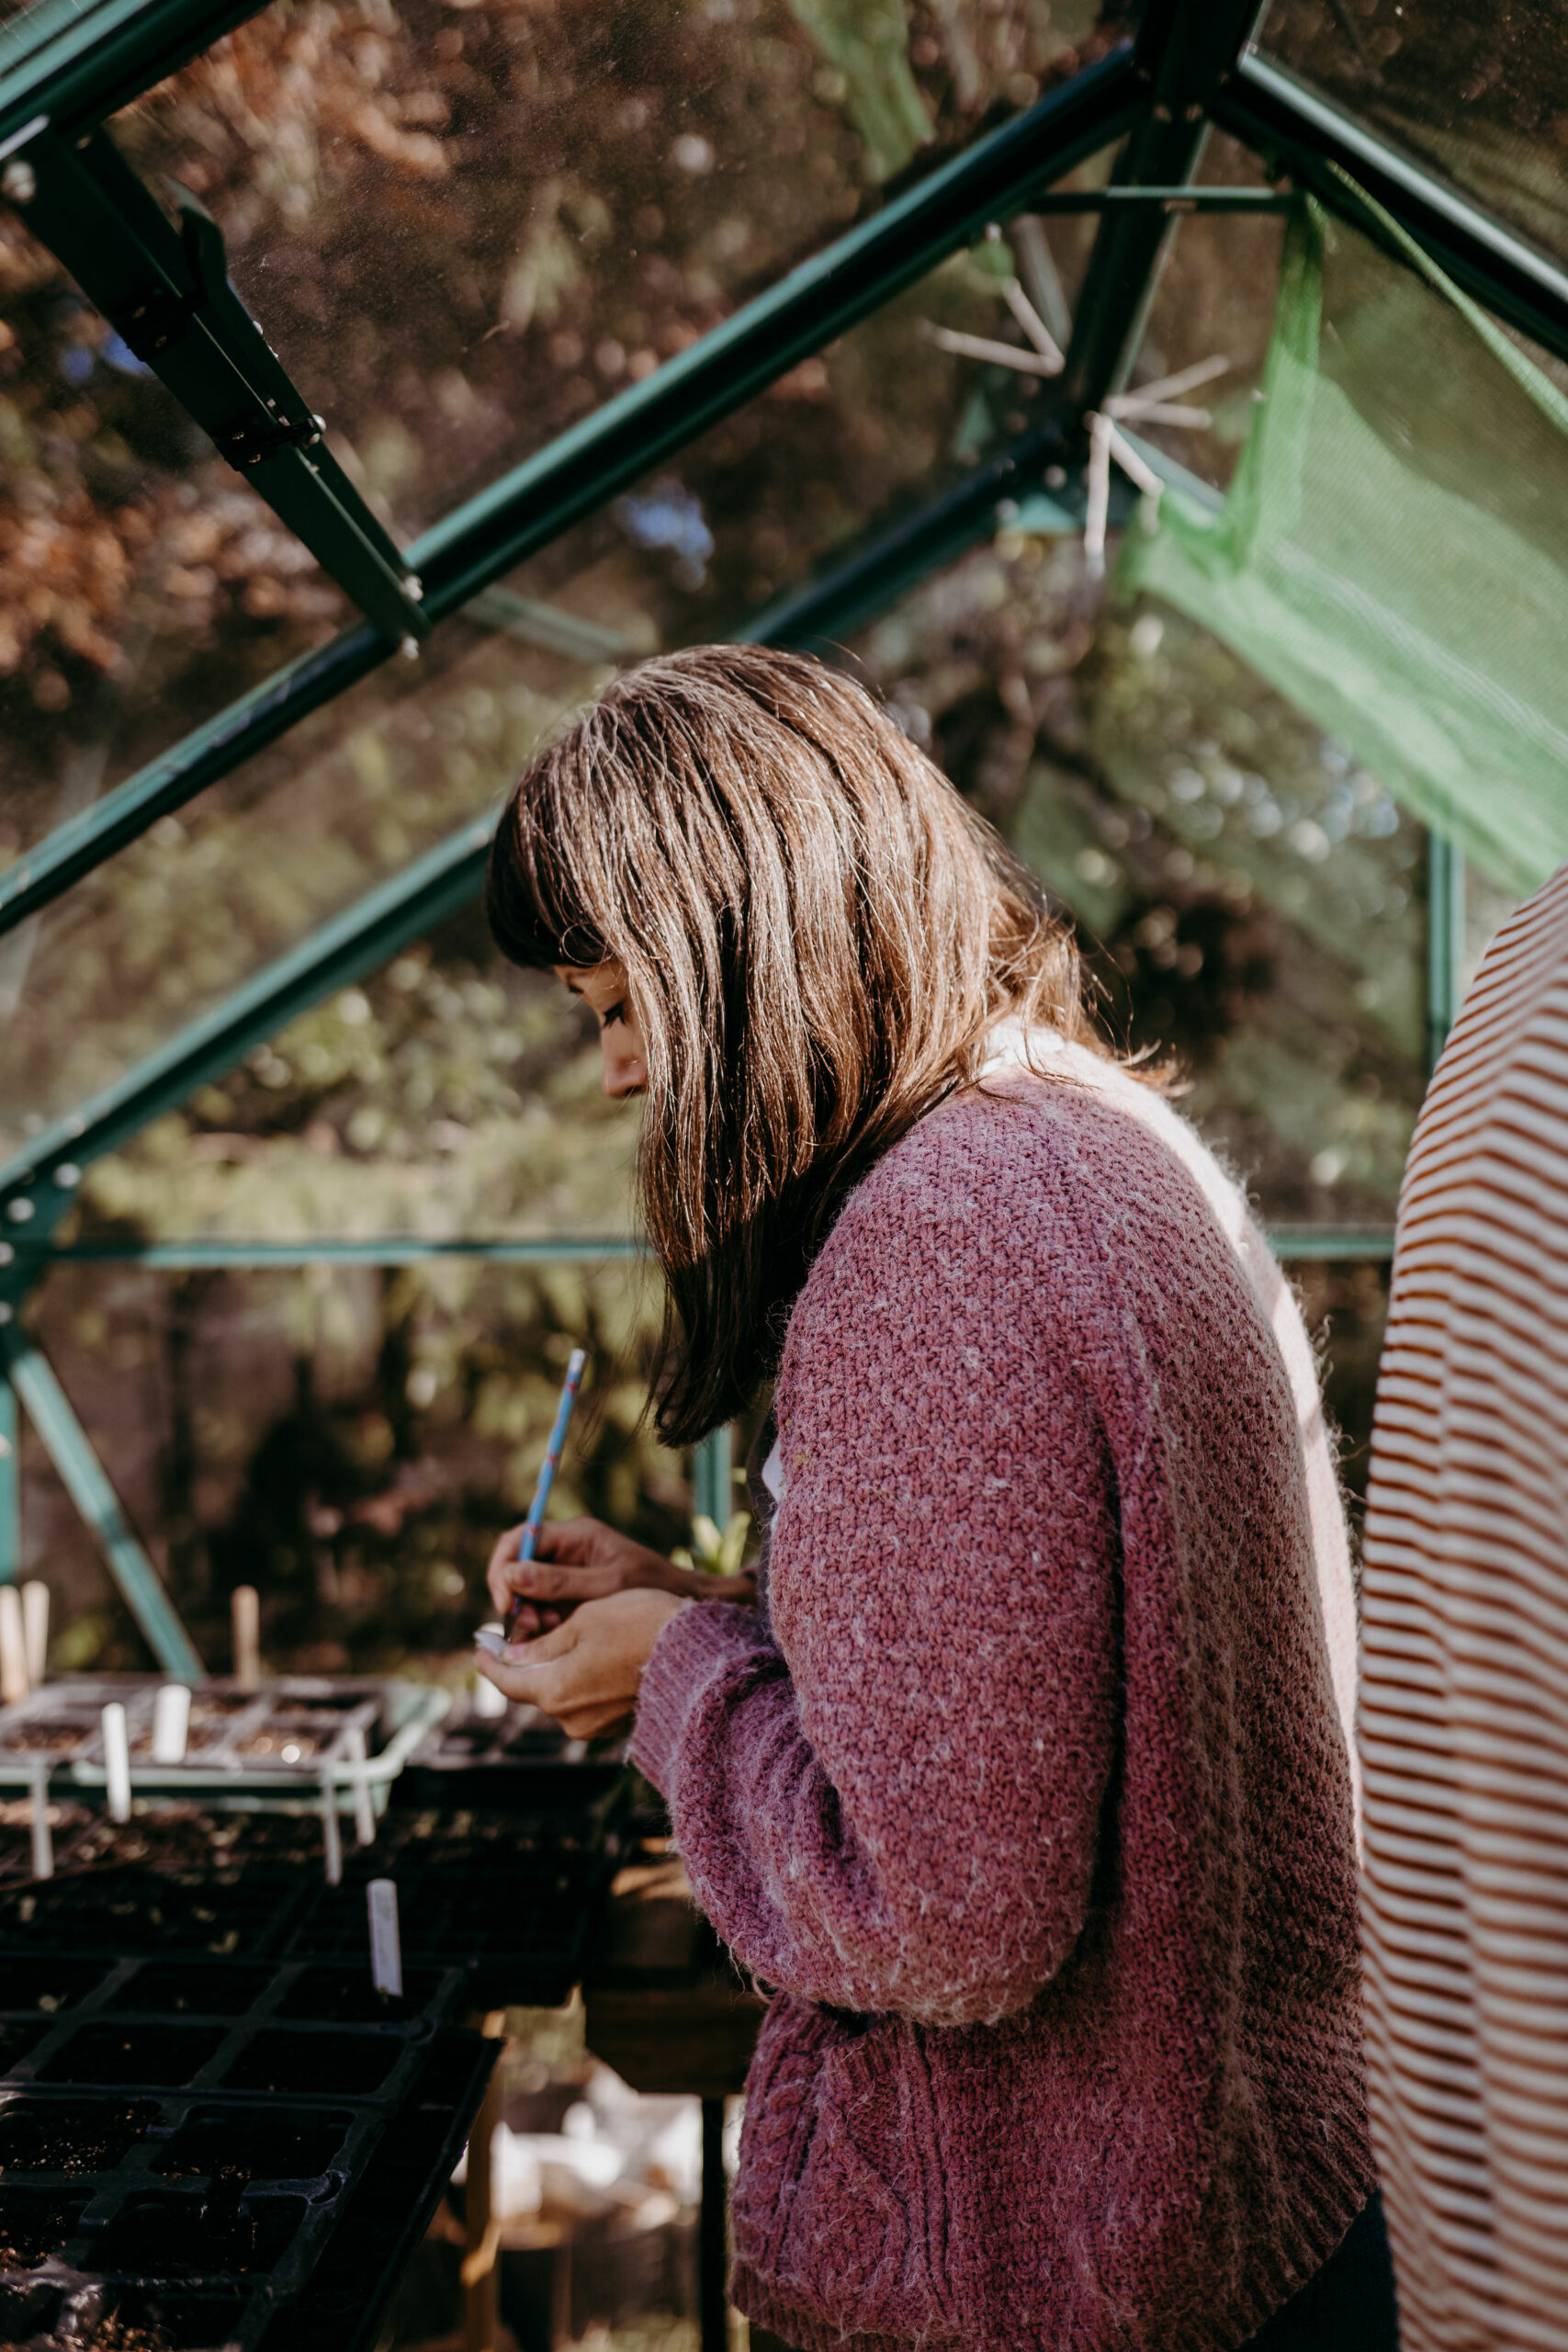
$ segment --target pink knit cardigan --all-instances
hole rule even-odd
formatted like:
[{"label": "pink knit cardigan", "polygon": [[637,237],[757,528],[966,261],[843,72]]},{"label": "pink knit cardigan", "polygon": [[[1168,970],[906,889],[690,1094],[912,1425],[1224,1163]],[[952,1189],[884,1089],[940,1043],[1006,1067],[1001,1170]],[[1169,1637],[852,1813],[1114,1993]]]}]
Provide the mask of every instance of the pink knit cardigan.
[{"label": "pink knit cardigan", "polygon": [[1352,1792],[1344,1720],[1355,1668],[1342,1522],[1321,1523],[1327,1452],[1300,1385],[1301,1322],[1257,1272],[1258,1236],[1224,1228],[1234,1193],[1185,1125],[1125,1077],[1007,1081],[1012,1101],[969,1094],[925,1119],[878,1163],[846,1204],[793,1310],[776,1396],[784,1483],[770,1552],[771,1625],[732,1605],[690,1606],[662,1632],[645,1675],[633,1752],[664,1793],[697,1896],[739,1960],[774,1992],[752,2067],[734,2212],[736,2302],[801,2351],[1232,2352],[1326,2258],[1371,2190],[1359,2017]]}]

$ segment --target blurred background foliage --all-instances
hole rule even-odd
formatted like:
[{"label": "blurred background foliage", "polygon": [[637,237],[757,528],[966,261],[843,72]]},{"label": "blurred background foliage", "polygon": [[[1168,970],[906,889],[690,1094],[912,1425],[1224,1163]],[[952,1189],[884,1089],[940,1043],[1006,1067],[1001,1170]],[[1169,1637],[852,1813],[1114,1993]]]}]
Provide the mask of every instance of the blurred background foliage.
[{"label": "blurred background foliage", "polygon": [[[1078,0],[665,0],[633,9],[549,0],[279,1],[116,125],[144,175],[193,187],[225,227],[236,283],[327,420],[341,460],[402,538],[653,367],[933,162],[1099,52],[1119,21]],[[1038,381],[939,350],[931,322],[1018,341],[998,282],[1012,268],[1065,334],[1089,230],[1054,220],[959,256],[525,565],[516,576],[116,857],[0,946],[0,1136],[14,1144],[118,1075],[299,938],[493,803],[538,741],[628,659],[724,633],[1027,423]],[[1179,1064],[1186,1105],[1276,1222],[1386,1227],[1425,1074],[1426,840],[1371,777],[1192,623],[1089,579],[1077,540],[1030,528],[1027,510],[835,650],[1032,863],[1079,931],[1110,1037]],[[692,1465],[660,1450],[641,1422],[660,1304],[647,1270],[591,1253],[582,1263],[169,1273],[98,1263],[56,1267],[28,1311],[209,1663],[226,1664],[229,1589],[257,1583],[273,1666],[459,1673],[494,1535],[526,1507],[568,1350],[582,1340],[593,1364],[555,1508],[592,1510],[667,1549],[689,1532]],[[69,1238],[277,1240],[629,1235],[636,1109],[604,1102],[586,1016],[547,980],[503,966],[472,910],[317,1007],[118,1154],[92,1163]],[[325,582],[7,217],[0,225],[0,857],[32,841],[344,616]],[[1202,431],[1164,435],[1171,455],[1222,490],[1246,435],[1273,311],[1278,222],[1203,218],[1183,223],[1150,318],[1137,376],[1226,356]],[[55,1586],[58,1665],[140,1665],[141,1645],[52,1472],[24,1433],[26,1569]],[[1380,1266],[1344,1260],[1299,1268],[1354,1491],[1362,1484],[1385,1282]],[[1255,183],[1258,159],[1215,139],[1203,175]],[[1474,951],[1502,910],[1473,895]]]},{"label": "blurred background foliage", "polygon": [[[334,453],[402,539],[704,332],[899,187],[1102,51],[1126,14],[1089,0],[640,0],[637,7],[586,6],[578,0],[279,1],[117,118],[111,131],[155,191],[174,179],[198,196],[224,230],[234,280],[301,388],[328,420]],[[0,219],[0,713],[8,765],[0,850],[35,837],[343,618],[342,597],[7,210]],[[822,364],[808,361],[769,403],[775,431],[825,396]]]}]

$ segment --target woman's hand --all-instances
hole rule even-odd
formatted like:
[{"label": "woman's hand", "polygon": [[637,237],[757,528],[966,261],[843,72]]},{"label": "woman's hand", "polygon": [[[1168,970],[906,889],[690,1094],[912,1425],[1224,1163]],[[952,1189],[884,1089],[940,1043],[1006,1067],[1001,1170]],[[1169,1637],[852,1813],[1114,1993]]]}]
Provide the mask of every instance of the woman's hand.
[{"label": "woman's hand", "polygon": [[547,1523],[539,1530],[535,1560],[524,1562],[517,1557],[521,1526],[508,1530],[496,1543],[487,1571],[488,1590],[503,1623],[514,1600],[523,1602],[513,1631],[515,1638],[529,1639],[559,1626],[578,1604],[635,1590],[657,1591],[680,1598],[722,1599],[748,1602],[755,1599],[754,1578],[749,1574],[722,1577],[683,1568],[589,1516]]},{"label": "woman's hand", "polygon": [[478,1648],[475,1654],[478,1669],[512,1700],[530,1703],[558,1721],[571,1738],[597,1737],[626,1721],[634,1712],[644,1668],[660,1631],[684,1603],[681,1596],[643,1588],[618,1590],[581,1603],[566,1621],[532,1642],[510,1647],[502,1658]]}]

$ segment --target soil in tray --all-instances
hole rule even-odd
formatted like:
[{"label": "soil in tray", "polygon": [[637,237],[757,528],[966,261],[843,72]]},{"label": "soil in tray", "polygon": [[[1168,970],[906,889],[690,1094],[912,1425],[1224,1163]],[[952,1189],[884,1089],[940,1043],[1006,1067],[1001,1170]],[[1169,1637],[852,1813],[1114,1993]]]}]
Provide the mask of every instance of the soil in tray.
[{"label": "soil in tray", "polygon": [[235,2307],[225,2306],[224,2320],[216,2324],[199,2323],[197,2331],[171,2336],[161,2324],[142,2324],[113,2313],[88,2326],[85,2333],[74,2330],[69,2337],[52,2333],[29,2336],[16,2352],[175,2352],[178,2346],[206,2346],[225,2340],[219,2330],[233,2321]]},{"label": "soil in tray", "polygon": [[27,2352],[186,2352],[186,2347],[208,2347],[230,2342],[237,2335],[243,2305],[241,2294],[226,2295],[211,2292],[188,2296],[160,2290],[113,2288],[106,2290],[103,2315],[69,2336],[45,2336],[27,2347]]},{"label": "soil in tray", "polygon": [[262,1950],[281,1924],[297,1891],[293,1882],[283,1879],[221,1883],[208,1878],[182,1880],[143,1870],[108,1866],[63,1873],[44,1884],[0,1892],[0,1951],[62,1946],[126,1955],[154,1951],[171,1944],[220,1957]]},{"label": "soil in tray", "polygon": [[51,2333],[28,2336],[16,2352],[182,2352],[182,2347],[207,2347],[226,2343],[234,2335],[243,2306],[236,2299],[175,2300],[165,2295],[148,2296],[132,2293],[119,2296],[114,2307],[95,2321],[73,2320],[73,2332],[68,2336]]},{"label": "soil in tray", "polygon": [[255,2180],[315,2180],[334,2166],[354,2119],[347,2112],[297,2110],[283,2117],[215,2109],[193,2109],[154,2168],[161,2177],[173,2179],[214,2176],[228,2166]]},{"label": "soil in tray", "polygon": [[80,2194],[73,2198],[0,2185],[0,2272],[34,2269],[50,2256],[60,2253],[68,2239],[74,2235],[85,2200]]},{"label": "soil in tray", "polygon": [[162,1873],[228,1873],[248,1862],[319,1860],[321,1842],[320,1820],[307,1823],[290,1816],[204,1812],[193,1806],[173,1805],[138,1815],[130,1824],[116,1825],[101,1815],[70,1855],[69,1867],[89,1863],[99,1869],[131,1864]]},{"label": "soil in tray", "polygon": [[406,1976],[403,1996],[396,1998],[378,1991],[367,1966],[339,1968],[323,1966],[305,1970],[275,2012],[281,2018],[300,2018],[324,2022],[373,2023],[400,2020],[421,2015],[441,1983],[438,1971],[415,1972]]},{"label": "soil in tray", "polygon": [[243,2202],[250,2177],[241,2170],[230,2169],[211,2180],[207,2191],[152,2193],[130,2197],[102,2235],[94,2266],[107,2272],[161,2278],[241,2277],[274,2269],[292,2242],[305,2216],[306,2199],[297,2196],[265,2197]]},{"label": "soil in tray", "polygon": [[101,2023],[84,2026],[41,2071],[38,2079],[48,2082],[183,2086],[215,2056],[227,2036],[225,2028],[137,2026],[130,2028]]},{"label": "soil in tray", "polygon": [[0,2177],[34,2172],[86,2175],[113,2169],[156,2118],[155,2106],[95,2102],[69,2105],[56,2101],[30,2100],[22,2093],[0,2107]]},{"label": "soil in tray", "polygon": [[340,2036],[275,2030],[262,2031],[243,2049],[225,2077],[225,2089],[313,2094],[323,2098],[361,2096],[379,2090],[400,2060],[405,2045],[400,2036],[389,2035]]},{"label": "soil in tray", "polygon": [[47,1961],[0,1960],[0,2011],[37,2010],[49,2015],[74,2006],[102,1981],[106,1972],[104,1962],[71,1962],[51,1958]]},{"label": "soil in tray", "polygon": [[[197,1754],[213,1746],[221,1736],[218,1729],[193,1724],[187,1731],[186,1754]],[[131,1757],[145,1758],[150,1755],[153,1743],[153,1732],[150,1728],[130,1741]]]},{"label": "soil in tray", "polygon": [[235,1744],[235,1754],[252,1762],[264,1763],[277,1761],[290,1766],[307,1763],[316,1757],[336,1734],[336,1724],[312,1730],[273,1724],[265,1726]]},{"label": "soil in tray", "polygon": [[173,1962],[142,1966],[119,1988],[110,2007],[164,2015],[172,2013],[215,2017],[239,2016],[248,2010],[274,1979],[276,1970],[268,1966]]},{"label": "soil in tray", "polygon": [[96,1726],[90,1722],[76,1723],[42,1719],[19,1724],[0,1742],[0,1748],[8,1753],[65,1755],[85,1743],[91,1736]]},{"label": "soil in tray", "polygon": [[227,1693],[208,1691],[193,1697],[189,1718],[192,1724],[220,1724],[256,1705],[260,1695],[257,1690]]}]

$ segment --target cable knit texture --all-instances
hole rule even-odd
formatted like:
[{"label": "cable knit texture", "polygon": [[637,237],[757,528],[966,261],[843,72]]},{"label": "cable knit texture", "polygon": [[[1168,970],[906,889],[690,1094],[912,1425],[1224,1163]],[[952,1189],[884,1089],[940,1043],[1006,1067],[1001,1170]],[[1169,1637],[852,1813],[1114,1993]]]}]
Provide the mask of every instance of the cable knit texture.
[{"label": "cable knit texture", "polygon": [[734,2215],[736,2301],[802,2352],[1231,2352],[1327,2257],[1371,2190],[1360,2050],[1352,1790],[1345,1721],[1355,1673],[1345,1544],[1304,1332],[1238,1199],[1187,1126],[1131,1080],[1071,1056],[1059,1080],[1008,1077],[930,1115],[880,1161],[846,1204],[793,1310],[776,1396],[784,1485],[771,1539],[770,1623],[728,1604],[686,1609],[662,1633],[646,1671],[633,1752],[671,1802],[677,1841],[703,1905],[740,1960],[775,1991],[752,2067]]}]

